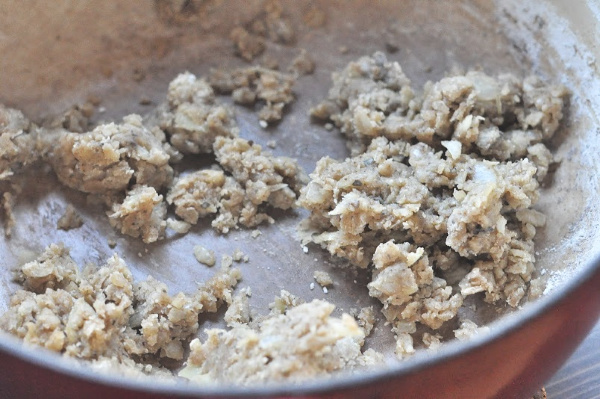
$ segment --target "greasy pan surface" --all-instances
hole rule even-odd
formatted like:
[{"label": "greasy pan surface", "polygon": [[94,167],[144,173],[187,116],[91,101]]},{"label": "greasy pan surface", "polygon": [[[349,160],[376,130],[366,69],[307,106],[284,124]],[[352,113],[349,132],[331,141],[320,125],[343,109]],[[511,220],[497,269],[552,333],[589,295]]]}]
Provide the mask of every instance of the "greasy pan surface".
[{"label": "greasy pan surface", "polygon": [[[306,111],[326,95],[331,72],[359,57],[385,48],[386,40],[393,40],[400,49],[388,57],[399,61],[416,86],[439,78],[453,68],[482,67],[489,75],[508,71],[522,76],[534,72],[548,80],[566,84],[572,92],[569,114],[553,145],[562,161],[550,186],[544,189],[538,208],[548,215],[549,223],[538,239],[538,265],[545,270],[552,287],[572,273],[578,275],[539,302],[493,325],[491,333],[466,344],[452,343],[437,354],[421,354],[403,364],[361,375],[295,386],[249,389],[223,387],[216,390],[184,385],[155,385],[153,381],[124,381],[59,362],[59,358],[19,347],[10,337],[0,342],[5,393],[45,393],[64,397],[81,390],[115,396],[130,390],[188,395],[291,394],[343,393],[357,396],[391,396],[403,391],[407,396],[432,397],[463,397],[471,393],[478,397],[516,397],[530,393],[556,370],[591,326],[599,311],[596,268],[598,212],[595,208],[598,170],[594,87],[595,67],[593,35],[561,18],[586,16],[582,25],[595,27],[594,12],[581,3],[581,14],[566,13],[561,3],[518,5],[514,2],[379,2],[355,1],[320,3],[328,17],[325,27],[311,30],[299,22],[309,2],[285,3],[299,30],[295,47],[273,46],[267,50],[284,65],[303,47],[318,61],[315,75],[301,78],[295,88],[297,99],[280,125],[266,130],[259,129],[254,113],[236,107],[241,136],[263,144],[274,138],[278,143],[274,154],[294,156],[309,173],[322,155],[340,159],[347,155],[342,137],[310,123]],[[156,104],[162,101],[169,80],[185,69],[202,76],[212,67],[244,66],[233,54],[226,35],[237,20],[246,21],[261,3],[202,1],[190,12],[178,12],[173,3],[61,2],[52,6],[33,2],[0,4],[0,47],[7,56],[0,59],[0,102],[23,110],[33,121],[52,115],[93,94],[101,99],[105,112],[96,116],[98,121],[115,119],[132,112],[146,113],[150,107],[139,104],[142,97]],[[106,238],[116,239],[118,252],[127,262],[138,280],[149,274],[167,283],[172,291],[192,292],[196,281],[205,280],[215,271],[197,266],[190,249],[198,241],[220,253],[229,253],[232,240],[252,259],[243,269],[243,284],[253,288],[252,305],[262,313],[283,287],[307,300],[324,297],[344,309],[375,304],[364,287],[367,275],[345,278],[346,270],[335,268],[329,256],[314,246],[305,255],[295,236],[295,227],[304,212],[285,214],[272,226],[261,227],[262,236],[254,241],[247,230],[235,231],[223,238],[204,225],[196,226],[189,235],[146,246],[113,233],[102,212],[86,209],[84,196],[57,188],[55,177],[42,171],[27,177],[32,182],[16,210],[19,223],[11,240],[1,240],[0,310],[4,310],[15,287],[11,270],[52,242],[62,241],[71,248],[75,261],[100,263],[112,253]],[[67,203],[73,203],[86,220],[83,228],[65,233],[54,228]],[[333,275],[337,286],[327,294],[308,290],[315,264]],[[391,345],[391,334],[382,327],[367,345],[380,350]],[[478,321],[492,321],[497,312],[483,311]],[[202,320],[201,329],[219,324],[217,317]],[[349,49],[340,54],[340,45]]]}]

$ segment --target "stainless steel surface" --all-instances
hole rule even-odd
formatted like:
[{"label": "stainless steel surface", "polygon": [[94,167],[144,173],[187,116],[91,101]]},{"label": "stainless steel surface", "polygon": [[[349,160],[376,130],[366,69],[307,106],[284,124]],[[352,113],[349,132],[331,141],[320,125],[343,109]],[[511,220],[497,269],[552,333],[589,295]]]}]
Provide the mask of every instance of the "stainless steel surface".
[{"label": "stainless steel surface", "polygon": [[[300,78],[295,87],[297,99],[290,107],[281,124],[263,131],[251,109],[235,107],[242,136],[263,145],[270,140],[278,141],[273,153],[296,157],[308,173],[318,159],[326,155],[339,159],[347,155],[342,136],[310,122],[306,111],[325,96],[330,85],[330,73],[363,55],[386,49],[386,41],[392,40],[400,50],[387,56],[398,61],[417,87],[429,80],[438,79],[451,69],[481,68],[491,74],[510,72],[522,75],[537,73],[549,81],[565,83],[572,92],[568,116],[553,145],[561,161],[552,183],[544,189],[538,208],[548,214],[548,225],[537,240],[538,264],[553,285],[575,270],[589,268],[598,248],[597,186],[599,142],[596,136],[598,98],[594,95],[598,38],[558,14],[576,19],[585,14],[595,24],[599,15],[592,2],[565,7],[563,2],[522,4],[516,1],[386,1],[376,2],[355,0],[318,2],[327,13],[327,23],[323,28],[309,29],[300,20],[312,2],[300,1],[284,4],[297,29],[297,43],[290,47],[270,43],[266,53],[278,59],[283,67],[304,47],[317,61],[316,74]],[[35,121],[56,113],[93,95],[100,98],[105,111],[96,115],[96,122],[118,119],[127,114],[149,112],[152,106],[140,105],[142,97],[157,104],[163,101],[169,80],[185,69],[202,76],[212,68],[230,68],[247,65],[233,54],[227,34],[236,21],[248,21],[262,3],[234,1],[199,1],[191,10],[169,12],[181,2],[65,1],[48,4],[44,2],[4,2],[0,4],[0,83],[0,102],[22,109]],[[229,254],[237,247],[250,256],[250,262],[242,265],[243,285],[253,288],[251,303],[258,313],[267,312],[267,304],[284,288],[306,299],[325,298],[337,304],[340,312],[367,305],[380,306],[369,297],[365,286],[369,275],[338,267],[326,252],[312,246],[305,254],[295,236],[295,225],[306,215],[302,210],[278,214],[276,224],[259,227],[263,235],[253,240],[248,229],[235,231],[226,236],[215,234],[206,223],[198,225],[185,237],[170,235],[165,240],[150,246],[119,235],[109,227],[102,208],[88,206],[83,195],[57,186],[54,176],[36,170],[16,209],[18,225],[11,240],[1,240],[0,310],[4,310],[16,286],[11,282],[13,268],[36,255],[49,243],[60,241],[72,248],[72,255],[81,265],[87,262],[102,263],[113,251],[107,244],[109,237],[118,241],[115,250],[126,260],[138,280],[150,274],[168,284],[172,292],[192,292],[198,283],[216,272],[195,262],[191,247],[199,243],[214,249],[217,254]],[[86,220],[83,228],[66,232],[54,228],[67,203],[72,203]],[[327,294],[309,288],[314,269],[326,270],[334,276],[336,286]],[[378,330],[367,345],[389,353],[393,337],[381,322]],[[201,318],[203,328],[219,325],[218,317]],[[480,315],[482,321],[494,320],[496,313],[488,311]],[[508,328],[508,323],[495,325],[500,330]],[[401,374],[403,366],[393,366]],[[339,52],[344,45],[349,52]]]}]

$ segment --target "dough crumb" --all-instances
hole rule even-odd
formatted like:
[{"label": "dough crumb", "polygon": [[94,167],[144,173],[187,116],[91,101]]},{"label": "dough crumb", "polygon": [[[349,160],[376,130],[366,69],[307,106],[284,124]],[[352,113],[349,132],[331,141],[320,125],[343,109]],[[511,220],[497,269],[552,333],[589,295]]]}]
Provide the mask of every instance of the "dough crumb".
[{"label": "dough crumb", "polygon": [[263,53],[265,49],[265,39],[262,37],[251,33],[242,27],[237,26],[230,32],[230,38],[235,47],[236,54],[243,58],[245,60],[250,62],[257,56]]},{"label": "dough crumb", "polygon": [[372,331],[375,324],[375,312],[372,306],[368,307],[361,308],[356,318],[359,326],[363,329],[365,336],[369,336]]},{"label": "dough crumb", "polygon": [[197,77],[191,73],[187,72],[177,76],[169,85],[167,96],[167,103],[158,108],[153,116],[160,128],[168,134],[171,145],[184,154],[212,153],[213,145],[217,137],[237,137],[239,131],[232,111],[229,106],[221,104],[217,101],[214,92],[206,80]]},{"label": "dough crumb", "polygon": [[221,256],[221,267],[228,268],[232,266],[233,264],[233,260],[232,256],[225,254]]},{"label": "dough crumb", "polygon": [[57,229],[67,230],[79,228],[83,225],[83,220],[74,207],[70,203],[66,208],[66,209],[63,215],[58,219],[57,224]]},{"label": "dough crumb", "polygon": [[16,221],[13,209],[16,203],[16,196],[14,192],[18,190],[13,190],[2,193],[1,202],[4,219],[4,233],[6,238],[10,238],[12,235],[12,230],[16,225]]},{"label": "dough crumb", "polygon": [[80,105],[75,105],[57,117],[56,117],[44,124],[45,127],[52,129],[64,129],[71,132],[82,133],[88,131],[90,127],[90,119],[94,113],[96,105],[90,101],[87,101]]},{"label": "dough crumb", "polygon": [[134,284],[132,275],[124,261],[116,254],[109,258],[104,266],[99,268],[90,265],[80,271],[64,246],[52,244],[34,261],[24,264],[18,272],[18,279],[24,287],[11,297],[10,307],[0,318],[0,328],[22,339],[28,343],[44,347],[67,356],[91,361],[96,367],[105,368],[110,365],[133,374],[146,372],[171,374],[163,367],[148,367],[149,355],[176,360],[183,360],[183,343],[188,341],[198,330],[198,313],[215,312],[222,302],[230,303],[232,290],[241,276],[239,270],[224,268],[191,295],[179,294],[172,296],[168,295],[166,285],[150,277],[145,281]]},{"label": "dough crumb", "polygon": [[124,118],[121,124],[111,123],[100,125],[90,132],[80,133],[60,132],[53,134],[45,134],[43,139],[48,141],[47,146],[51,148],[49,159],[60,181],[67,186],[83,192],[107,196],[122,193],[127,190],[133,179],[137,185],[145,185],[159,190],[169,184],[173,176],[173,170],[168,162],[176,152],[166,141],[164,134],[157,129],[149,130],[142,123],[142,118],[138,115],[129,115]]},{"label": "dough crumb", "polygon": [[236,69],[230,72],[226,72],[222,70],[212,70],[209,76],[209,83],[218,93],[231,95],[235,103],[246,105],[262,104],[258,114],[259,120],[265,123],[273,123],[282,119],[285,106],[294,100],[292,88],[295,82],[294,76],[269,69],[254,66],[245,68]]},{"label": "dough crumb", "polygon": [[117,203],[113,204],[112,210],[107,213],[111,225],[123,234],[136,238],[141,237],[144,243],[151,243],[164,238],[164,234],[167,223],[165,219],[167,210],[162,195],[159,195],[153,187],[138,185],[128,192],[125,199],[121,204]]},{"label": "dough crumb", "polygon": [[304,173],[293,159],[285,157],[275,157],[267,152],[263,152],[261,146],[240,138],[232,139],[220,137],[215,142],[214,148],[217,159],[223,170],[217,167],[198,171],[176,178],[167,195],[167,203],[175,205],[175,214],[190,224],[196,224],[200,218],[211,215],[216,215],[211,225],[218,231],[225,234],[239,225],[253,227],[265,222],[273,222],[272,217],[265,213],[264,205],[285,210],[294,207],[297,196],[305,178]]},{"label": "dough crumb", "polygon": [[332,285],[333,285],[333,280],[331,276],[326,272],[322,271],[315,271],[313,275],[313,276],[317,283],[323,287],[328,287]]},{"label": "dough crumb", "polygon": [[301,49],[300,54],[292,60],[292,62],[288,70],[291,73],[295,76],[299,76],[312,74],[315,69],[315,62],[305,49]]},{"label": "dough crumb", "polygon": [[238,262],[240,262],[247,258],[243,251],[242,251],[238,248],[236,248],[233,253],[232,256],[233,261]]},{"label": "dough crumb", "polygon": [[433,351],[438,350],[441,345],[442,336],[438,334],[433,334],[426,332],[423,334],[422,341],[423,343],[426,348]]},{"label": "dough crumb", "polygon": [[0,181],[8,180],[12,176],[24,167],[37,161],[39,157],[39,151],[37,151],[37,145],[38,127],[27,119],[22,112],[5,106],[0,103]]},{"label": "dough crumb", "polygon": [[249,287],[245,287],[247,288],[242,289],[238,294],[234,296],[232,302],[229,306],[224,316],[224,319],[228,327],[234,327],[237,325],[250,323],[251,319],[251,311],[249,302],[249,298],[251,295],[251,291]]},{"label": "dough crumb", "polygon": [[274,302],[270,303],[269,307],[271,310],[271,315],[278,314],[285,314],[289,309],[297,306],[304,303],[304,300],[296,296],[285,290],[281,290],[279,296],[275,297]]},{"label": "dough crumb", "polygon": [[194,245],[193,250],[194,256],[198,262],[206,265],[210,267],[214,266],[216,262],[216,259],[214,251],[207,248],[201,245]]},{"label": "dough crumb", "polygon": [[465,341],[476,335],[483,333],[487,333],[489,331],[489,327],[485,326],[480,327],[473,321],[466,319],[460,321],[460,326],[458,329],[454,330],[454,334],[457,339],[461,341]]},{"label": "dough crumb", "polygon": [[179,234],[184,234],[188,233],[191,228],[191,224],[186,222],[177,220],[172,218],[167,218],[167,227],[172,230]]},{"label": "dough crumb", "polygon": [[274,314],[263,320],[254,328],[241,323],[227,331],[218,329],[206,330],[208,338],[203,342],[198,339],[193,340],[190,345],[190,354],[186,366],[178,375],[203,384],[213,384],[225,381],[247,385],[269,381],[300,381],[361,366],[366,362],[360,350],[365,336],[353,318],[345,314],[340,318],[330,317],[335,305],[323,301],[315,300],[313,302],[296,306],[290,309],[284,314]]}]

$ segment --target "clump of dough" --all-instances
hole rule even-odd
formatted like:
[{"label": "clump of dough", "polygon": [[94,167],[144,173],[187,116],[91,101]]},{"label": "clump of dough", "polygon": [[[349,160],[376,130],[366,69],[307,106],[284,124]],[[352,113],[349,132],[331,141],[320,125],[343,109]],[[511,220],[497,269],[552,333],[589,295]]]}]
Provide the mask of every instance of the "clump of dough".
[{"label": "clump of dough", "polygon": [[246,195],[250,202],[256,206],[266,203],[275,208],[286,209],[293,207],[298,193],[305,179],[304,173],[293,159],[281,156],[276,158],[270,152],[263,152],[261,146],[241,138],[233,139],[218,138],[215,144],[214,149],[217,160],[223,169],[231,174],[236,181],[245,188]]},{"label": "clump of dough", "polygon": [[[278,121],[282,118],[284,107],[295,99],[292,90],[295,80],[293,76],[270,69],[254,66],[246,68],[242,68],[227,72],[220,70],[213,70],[209,78],[210,84],[218,93],[231,94],[235,103],[246,105],[263,104],[258,113],[259,120],[269,123]],[[306,62],[299,61],[297,68],[306,68]]]},{"label": "clump of dough", "polygon": [[0,103],[0,181],[6,180],[23,167],[36,161],[39,157],[39,153],[37,150],[37,127],[33,124],[18,110],[6,107]]},{"label": "clump of dough", "polygon": [[187,295],[181,292],[172,297],[168,294],[166,285],[151,277],[135,286],[135,311],[128,323],[141,334],[141,343],[135,349],[135,354],[139,355],[155,353],[162,357],[181,361],[184,357],[184,344],[198,331],[198,314],[208,312],[215,312],[219,304],[224,302],[231,303],[231,293],[240,278],[240,273],[238,269],[223,268],[216,275],[209,280],[193,295]]},{"label": "clump of dough", "polygon": [[[395,244],[392,240],[378,246],[373,257],[374,267],[372,281],[368,285],[370,296],[378,298],[383,304],[383,313],[388,321],[393,324],[395,330],[401,337],[403,341],[412,340],[409,334],[416,333],[417,323],[425,325],[433,330],[439,329],[445,322],[454,318],[463,302],[462,294],[454,292],[443,278],[436,277],[432,266],[423,248],[414,248],[409,243]],[[412,342],[407,346],[412,348]]]},{"label": "clump of dough", "polygon": [[229,327],[233,327],[237,325],[250,323],[252,318],[249,298],[251,295],[251,289],[247,287],[238,292],[240,294],[235,295],[224,316],[225,321]]},{"label": "clump of dough", "polygon": [[59,135],[57,142],[53,147],[49,159],[60,181],[67,186],[83,192],[104,195],[124,192],[133,184],[145,185],[153,187],[158,190],[169,184],[173,176],[173,170],[169,164],[170,156],[175,153],[166,141],[164,134],[158,129],[149,130],[142,123],[142,118],[136,114],[124,117],[122,124],[111,123],[98,126],[90,132],[82,133],[73,133],[65,132]]},{"label": "clump of dough", "polygon": [[356,61],[350,63],[341,71],[333,74],[333,85],[329,92],[328,98],[320,104],[311,109],[311,114],[314,118],[326,121],[331,120],[349,140],[348,146],[354,156],[363,152],[372,138],[383,135],[386,128],[386,115],[398,115],[410,119],[417,112],[419,103],[408,79],[397,62],[389,62],[383,53],[378,52],[372,57],[363,57]]},{"label": "clump of dough", "polygon": [[77,280],[78,270],[77,266],[70,256],[69,251],[61,244],[50,244],[38,258],[21,266],[17,273],[16,280],[28,291],[40,294],[49,289],[68,289],[69,285]]},{"label": "clump of dough", "polygon": [[[466,265],[471,264],[475,266],[460,284],[463,296],[485,291],[489,302],[505,300],[512,306],[516,306],[527,292],[527,285],[534,270],[533,238],[537,228],[543,226],[545,217],[531,208],[538,199],[538,183],[535,178],[536,166],[527,159],[505,163],[481,160],[472,155],[437,152],[425,143],[411,145],[403,141],[390,142],[382,137],[374,139],[365,153],[341,162],[326,158],[319,161],[308,185],[303,189],[298,203],[311,211],[311,215],[303,226],[305,240],[318,243],[335,255],[348,259],[357,266],[366,268],[378,246],[391,238],[400,243],[411,242],[427,251],[428,256],[444,253],[447,259],[461,257]],[[440,269],[448,268],[442,259]]]},{"label": "clump of dough", "polygon": [[391,140],[417,140],[428,144],[439,150],[442,140],[459,142],[464,153],[474,153],[485,159],[501,161],[516,161],[527,157],[538,166],[537,179],[542,182],[553,159],[545,144],[555,133],[563,116],[562,112],[567,91],[564,87],[547,85],[535,76],[520,79],[507,73],[494,78],[478,71],[472,71],[460,76],[452,76],[425,85],[422,96],[416,96],[399,64],[387,60],[384,54],[379,52],[370,57],[364,57],[350,64],[342,71],[333,75],[334,83],[327,100],[312,109],[311,113],[316,118],[333,121],[348,138],[353,155],[362,152],[374,137],[383,136]]},{"label": "clump of dough", "polygon": [[333,280],[329,273],[322,271],[314,271],[313,276],[316,281],[320,286],[324,287],[328,287],[332,285],[333,285]]},{"label": "clump of dough", "polygon": [[183,154],[211,153],[215,138],[220,136],[229,137],[236,137],[239,131],[232,111],[228,106],[218,103],[212,88],[204,79],[200,79],[187,71],[177,76],[169,85],[167,97],[167,103],[158,110],[158,121],[160,128],[168,134],[170,143]]},{"label": "clump of dough", "polygon": [[267,39],[274,43],[291,44],[295,41],[295,34],[290,20],[284,15],[282,6],[280,1],[276,0],[270,0],[265,2],[264,9],[247,24],[244,26],[237,26],[230,32],[230,39],[234,45],[237,56],[238,55],[247,61],[251,61],[257,56],[263,53],[266,47],[266,43]]},{"label": "clump of dough", "polygon": [[289,72],[295,76],[308,75],[313,73],[315,69],[315,62],[313,59],[305,49],[301,49],[299,55],[293,59],[288,69]]},{"label": "clump of dough", "polygon": [[135,238],[140,237],[146,243],[151,243],[163,238],[166,226],[167,226],[166,219],[167,208],[162,195],[159,195],[153,187],[142,185],[135,185],[127,194],[122,203],[114,203],[111,210],[107,214],[111,225],[120,232]]},{"label": "clump of dough", "polygon": [[222,302],[231,303],[232,291],[241,276],[238,269],[224,268],[191,295],[180,293],[174,296],[168,295],[166,285],[150,277],[143,282],[134,285],[132,274],[123,260],[115,254],[100,268],[88,266],[81,273],[63,245],[50,245],[38,259],[23,265],[18,273],[18,279],[22,282],[24,289],[18,291],[12,296],[9,309],[0,318],[0,328],[23,339],[27,343],[38,345],[74,358],[89,360],[101,368],[109,364],[124,370],[139,372],[161,372],[161,368],[154,368],[146,362],[145,354],[177,360],[183,359],[183,344],[188,342],[198,329],[198,313],[215,312]]},{"label": "clump of dough", "polygon": [[[293,207],[305,176],[295,161],[286,157],[275,157],[267,152],[263,152],[260,146],[240,138],[232,139],[219,137],[214,146],[217,161],[225,171],[217,169],[200,170],[176,179],[167,196],[168,204],[174,204],[176,214],[189,224],[196,224],[200,218],[210,215],[217,214],[211,225],[220,232],[225,233],[239,224],[248,227],[253,227],[263,222],[273,220],[266,212],[266,205],[285,210]],[[229,177],[225,172],[231,173]]]},{"label": "clump of dough", "polygon": [[193,250],[194,256],[198,262],[206,265],[210,267],[214,266],[216,262],[215,254],[212,250],[205,247],[201,245],[194,245]]},{"label": "clump of dough", "polygon": [[460,325],[458,329],[454,330],[454,334],[457,339],[463,341],[469,340],[471,338],[479,334],[486,333],[489,331],[489,327],[485,326],[481,327],[477,326],[477,324],[470,320],[466,319],[465,320],[461,320]]},{"label": "clump of dough", "polygon": [[327,302],[316,300],[312,302],[293,307],[282,314],[275,314],[261,321],[257,327],[251,327],[245,324],[237,324],[230,330],[211,329],[206,331],[208,338],[203,342],[197,339],[193,340],[190,345],[191,352],[186,365],[179,375],[204,384],[212,384],[226,382],[246,385],[266,382],[289,381],[300,381],[360,366],[368,362],[360,351],[364,338],[363,330],[358,326],[353,318],[345,314],[340,319],[330,316],[335,306]]},{"label": "clump of dough", "polygon": [[0,104],[0,208],[4,218],[4,229],[6,238],[10,237],[16,222],[14,217],[13,208],[20,189],[19,185],[12,182],[13,175],[40,158],[38,139],[38,128],[32,123],[19,111]]}]

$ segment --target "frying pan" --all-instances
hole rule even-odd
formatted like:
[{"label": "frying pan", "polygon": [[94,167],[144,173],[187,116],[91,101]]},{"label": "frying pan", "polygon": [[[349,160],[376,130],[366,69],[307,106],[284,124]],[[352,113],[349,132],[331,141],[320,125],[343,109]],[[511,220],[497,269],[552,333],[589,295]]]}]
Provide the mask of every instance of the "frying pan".
[{"label": "frying pan", "polygon": [[[386,50],[389,59],[399,61],[416,88],[453,70],[481,69],[492,75],[509,72],[522,76],[534,73],[549,82],[564,84],[571,92],[563,126],[550,144],[560,163],[536,207],[548,215],[548,223],[536,239],[537,266],[547,285],[545,296],[513,312],[481,306],[474,318],[479,323],[489,323],[490,331],[467,342],[450,342],[434,353],[422,351],[407,360],[353,374],[295,385],[281,384],[253,387],[220,386],[210,387],[99,373],[50,352],[23,346],[11,336],[0,335],[0,397],[269,397],[512,398],[527,397],[544,383],[561,365],[594,324],[600,312],[599,158],[598,111],[600,107],[597,56],[600,52],[600,4],[592,1],[449,1],[334,0],[283,2],[286,13],[296,30],[294,45],[268,44],[266,54],[284,66],[304,47],[317,62],[314,74],[299,78],[294,88],[296,98],[281,123],[263,130],[252,108],[235,107],[242,136],[263,145],[275,139],[274,154],[293,156],[308,173],[323,155],[341,159],[348,155],[342,135],[310,121],[307,110],[326,96],[332,72],[363,55]],[[51,2],[0,2],[0,102],[20,110],[37,123],[91,98],[101,102],[92,122],[115,121],[130,113],[145,114],[164,100],[168,82],[186,69],[202,77],[212,68],[229,69],[249,64],[234,55],[228,36],[233,26],[250,21],[263,8],[260,1],[169,1],[139,2],[66,0]],[[101,208],[90,206],[82,194],[60,187],[52,173],[41,166],[20,177],[27,183],[15,209],[17,224],[11,239],[0,239],[0,312],[7,308],[10,295],[18,288],[12,281],[14,267],[34,258],[51,242],[64,242],[79,265],[89,262],[100,264],[116,250],[126,261],[138,281],[150,274],[168,284],[170,292],[189,292],[215,272],[194,261],[192,247],[199,242],[222,255],[240,247],[251,260],[242,266],[243,285],[252,287],[251,306],[259,313],[266,313],[274,296],[283,288],[307,300],[322,298],[337,304],[337,312],[378,304],[367,293],[368,274],[346,270],[322,250],[310,245],[306,254],[296,238],[296,224],[307,215],[301,210],[278,214],[276,223],[259,227],[262,234],[255,240],[247,229],[236,230],[225,236],[216,234],[207,223],[197,225],[185,236],[168,235],[166,239],[149,246],[119,235],[110,228]],[[56,230],[56,221],[71,203],[84,218],[83,228],[67,231]],[[389,353],[393,345],[393,337],[381,319],[367,346]],[[329,271],[336,283],[328,293],[308,288],[315,269]],[[324,11],[327,22],[321,27],[309,27],[302,21],[306,11],[315,6]],[[222,314],[201,318],[201,329],[221,326]],[[204,165],[201,158],[186,164],[189,169]],[[108,246],[109,239],[117,243],[115,250]]]}]

